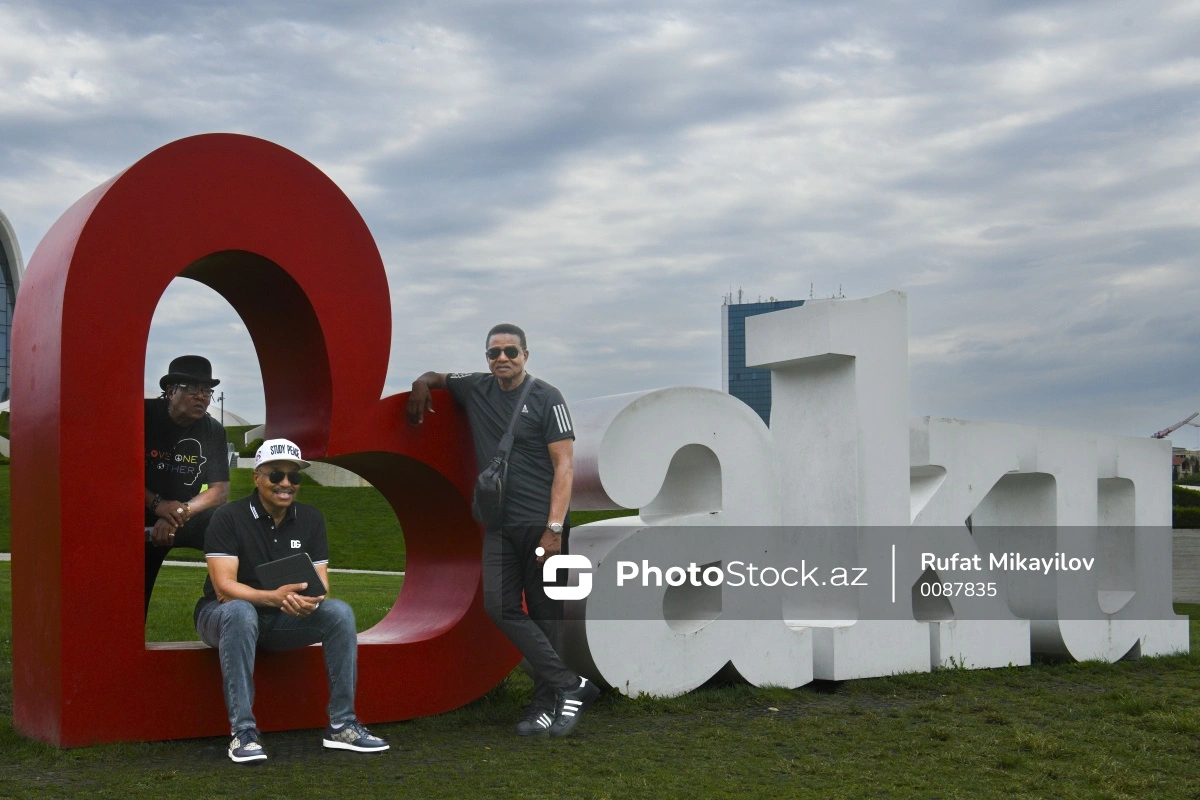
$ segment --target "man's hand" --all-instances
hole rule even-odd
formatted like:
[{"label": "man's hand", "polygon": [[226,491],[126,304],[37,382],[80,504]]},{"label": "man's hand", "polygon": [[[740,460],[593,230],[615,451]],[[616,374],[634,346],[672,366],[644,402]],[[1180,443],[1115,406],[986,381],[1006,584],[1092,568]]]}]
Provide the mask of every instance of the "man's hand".
[{"label": "man's hand", "polygon": [[543,533],[539,543],[540,548],[544,551],[543,554],[537,557],[537,563],[542,564],[548,558],[552,556],[557,555],[561,552],[562,539],[562,535],[554,533],[548,528]]},{"label": "man's hand", "polygon": [[160,517],[156,522],[151,531],[150,538],[153,545],[157,547],[168,548],[174,545],[176,526],[167,519]]},{"label": "man's hand", "polygon": [[155,513],[160,519],[168,522],[175,528],[182,527],[186,521],[183,502],[166,498],[162,498],[155,509]]},{"label": "man's hand", "polygon": [[410,424],[418,425],[422,423],[425,412],[434,413],[430,387],[427,381],[422,377],[413,382],[411,392],[407,402],[406,412]]},{"label": "man's hand", "polygon": [[324,596],[314,598],[305,596],[299,593],[307,588],[308,583],[297,583],[284,585],[270,592],[270,605],[292,616],[301,617],[307,616],[315,610]]},{"label": "man's hand", "polygon": [[299,594],[291,593],[285,597],[281,609],[284,613],[301,618],[309,615],[316,611],[321,601],[324,600],[324,596],[314,598]]}]

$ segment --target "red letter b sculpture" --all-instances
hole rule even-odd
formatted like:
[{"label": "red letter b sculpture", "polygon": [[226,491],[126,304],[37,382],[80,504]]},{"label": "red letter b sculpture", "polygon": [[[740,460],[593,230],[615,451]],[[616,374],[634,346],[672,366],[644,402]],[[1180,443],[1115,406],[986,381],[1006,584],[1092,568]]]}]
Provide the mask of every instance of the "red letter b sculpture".
[{"label": "red letter b sculpture", "polygon": [[[11,435],[14,719],[18,731],[62,746],[226,734],[227,728],[217,653],[197,644],[146,645],[142,617],[142,399],[146,342],[154,309],[170,281],[181,274],[214,288],[238,311],[255,344],[264,381],[268,436],[291,438],[309,454],[354,470],[387,497],[403,526],[407,551],[406,583],[396,605],[379,624],[359,636],[358,712],[366,722],[396,720],[450,710],[483,694],[511,670],[518,657],[482,612],[478,528],[470,517],[467,498],[475,475],[467,422],[439,392],[439,412],[418,429],[404,423],[403,394],[382,399],[391,329],[388,283],[373,239],[350,201],[316,167],[281,147],[249,137],[216,133],[185,139],[160,148],[78,201],[51,229],[30,260],[14,325]],[[327,688],[319,647],[283,654],[259,653],[256,712],[265,729],[324,726]],[[291,331],[284,348],[276,340],[280,330]]]}]

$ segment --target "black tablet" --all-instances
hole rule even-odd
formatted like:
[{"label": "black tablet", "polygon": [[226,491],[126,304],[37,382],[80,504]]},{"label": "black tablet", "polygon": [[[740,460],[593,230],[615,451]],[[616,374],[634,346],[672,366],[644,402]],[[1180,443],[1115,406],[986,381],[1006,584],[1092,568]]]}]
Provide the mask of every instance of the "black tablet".
[{"label": "black tablet", "polygon": [[258,565],[254,570],[264,590],[272,590],[288,584],[307,583],[308,587],[298,594],[310,597],[319,597],[326,594],[326,588],[307,553],[303,552]]}]

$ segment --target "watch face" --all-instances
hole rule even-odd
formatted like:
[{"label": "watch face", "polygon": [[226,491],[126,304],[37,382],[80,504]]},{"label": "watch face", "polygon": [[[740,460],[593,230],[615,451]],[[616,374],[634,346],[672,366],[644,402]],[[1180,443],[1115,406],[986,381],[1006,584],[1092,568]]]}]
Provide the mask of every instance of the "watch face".
[{"label": "watch face", "polygon": [[548,526],[551,531],[552,532],[557,534],[562,532],[564,526],[560,523],[553,523]]}]

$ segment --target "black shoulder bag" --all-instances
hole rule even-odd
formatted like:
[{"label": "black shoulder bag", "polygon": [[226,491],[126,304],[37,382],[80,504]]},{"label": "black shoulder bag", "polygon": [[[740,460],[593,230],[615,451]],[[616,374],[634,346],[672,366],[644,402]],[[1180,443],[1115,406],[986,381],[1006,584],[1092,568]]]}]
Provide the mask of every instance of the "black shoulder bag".
[{"label": "black shoulder bag", "polygon": [[507,431],[500,440],[496,454],[489,465],[478,475],[472,498],[472,515],[477,521],[490,527],[498,524],[502,521],[507,481],[508,457],[514,442],[514,430],[526,398],[536,379],[527,374],[525,385],[518,399]]}]

